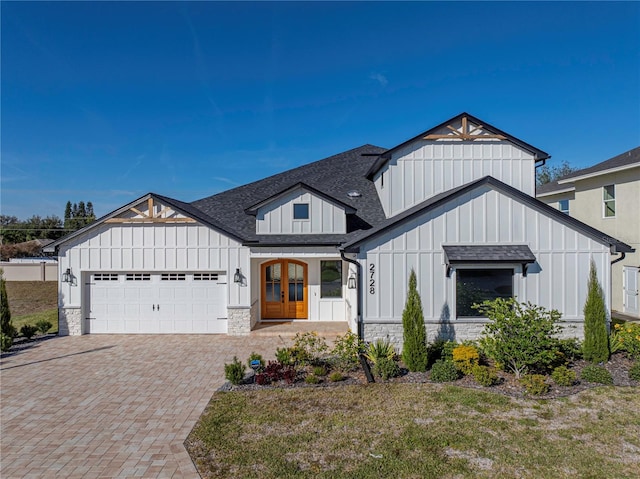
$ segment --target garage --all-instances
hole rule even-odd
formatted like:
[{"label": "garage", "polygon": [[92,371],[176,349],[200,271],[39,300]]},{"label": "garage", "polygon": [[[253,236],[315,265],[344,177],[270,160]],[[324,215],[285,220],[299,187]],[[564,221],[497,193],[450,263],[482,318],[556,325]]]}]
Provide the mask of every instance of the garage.
[{"label": "garage", "polygon": [[85,293],[88,300],[85,317],[85,332],[95,334],[207,334],[227,332],[227,273],[218,272],[86,272]]}]

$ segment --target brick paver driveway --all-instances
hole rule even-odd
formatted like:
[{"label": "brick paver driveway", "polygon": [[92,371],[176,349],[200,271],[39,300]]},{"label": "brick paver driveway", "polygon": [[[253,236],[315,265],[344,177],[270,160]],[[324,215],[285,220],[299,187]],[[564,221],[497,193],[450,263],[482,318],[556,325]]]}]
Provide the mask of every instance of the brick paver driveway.
[{"label": "brick paver driveway", "polygon": [[142,336],[88,335],[80,337],[61,337],[39,342],[19,353],[3,357],[0,363],[1,385],[1,463],[0,476],[4,479],[24,477],[104,478],[119,477],[172,478],[195,478],[199,477],[183,445],[184,441],[215,390],[224,382],[223,365],[236,355],[244,361],[252,350],[271,357],[279,339],[264,337],[230,337],[214,335],[192,336]]}]

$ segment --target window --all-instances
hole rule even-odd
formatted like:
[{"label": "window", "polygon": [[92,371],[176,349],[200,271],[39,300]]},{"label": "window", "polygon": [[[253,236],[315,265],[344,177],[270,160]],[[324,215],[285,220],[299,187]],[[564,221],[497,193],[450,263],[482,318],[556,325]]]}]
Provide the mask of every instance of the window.
[{"label": "window", "polygon": [[293,207],[293,219],[301,220],[305,220],[309,219],[309,204],[307,203],[301,203],[299,204],[294,204]]},{"label": "window", "polygon": [[161,276],[161,281],[186,281],[186,274],[184,273],[163,273]]},{"label": "window", "polygon": [[96,281],[118,281],[118,274],[114,273],[95,273],[93,277],[95,282]]},{"label": "window", "polygon": [[342,298],[342,260],[336,260],[334,261],[321,261],[321,298]]},{"label": "window", "polygon": [[603,187],[603,217],[615,217],[616,213],[615,206],[615,185],[609,185]]},{"label": "window", "polygon": [[476,303],[480,303],[486,300],[492,300],[498,298],[508,298],[513,296],[513,269],[460,269],[456,271],[456,317],[479,317],[481,314],[471,306]]},{"label": "window", "polygon": [[150,281],[152,276],[148,273],[127,273],[126,276],[126,281]]},{"label": "window", "polygon": [[569,200],[567,199],[563,199],[558,202],[558,209],[562,212],[568,215],[569,215]]},{"label": "window", "polygon": [[218,274],[216,273],[194,273],[193,278],[194,281],[217,281],[218,279]]}]

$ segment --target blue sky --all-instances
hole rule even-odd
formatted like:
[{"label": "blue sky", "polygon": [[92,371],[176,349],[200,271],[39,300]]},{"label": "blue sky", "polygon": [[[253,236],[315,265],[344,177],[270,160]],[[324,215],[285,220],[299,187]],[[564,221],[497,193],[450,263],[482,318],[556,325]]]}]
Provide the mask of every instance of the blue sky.
[{"label": "blue sky", "polygon": [[152,190],[187,202],[367,143],[390,148],[464,110],[551,154],[555,164],[565,160],[578,168],[596,163],[640,145],[640,3],[511,3],[363,3],[68,2],[26,3],[1,2],[1,155],[1,212],[25,219],[34,214],[63,216],[65,201],[92,201],[98,215],[105,214]]}]

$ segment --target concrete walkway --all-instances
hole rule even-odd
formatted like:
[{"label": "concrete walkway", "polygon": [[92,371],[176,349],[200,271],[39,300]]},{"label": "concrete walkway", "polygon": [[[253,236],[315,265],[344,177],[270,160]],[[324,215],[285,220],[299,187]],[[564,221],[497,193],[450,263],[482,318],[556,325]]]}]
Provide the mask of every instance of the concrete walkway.
[{"label": "concrete walkway", "polygon": [[78,337],[57,337],[34,343],[20,352],[4,356],[0,362],[1,395],[0,475],[3,479],[36,477],[95,478],[137,477],[152,478],[199,478],[183,443],[215,391],[224,381],[224,363],[231,361],[234,355],[244,361],[253,350],[271,359],[284,340],[273,337],[229,337],[221,335],[188,336],[184,335],[164,336],[89,335]]}]

